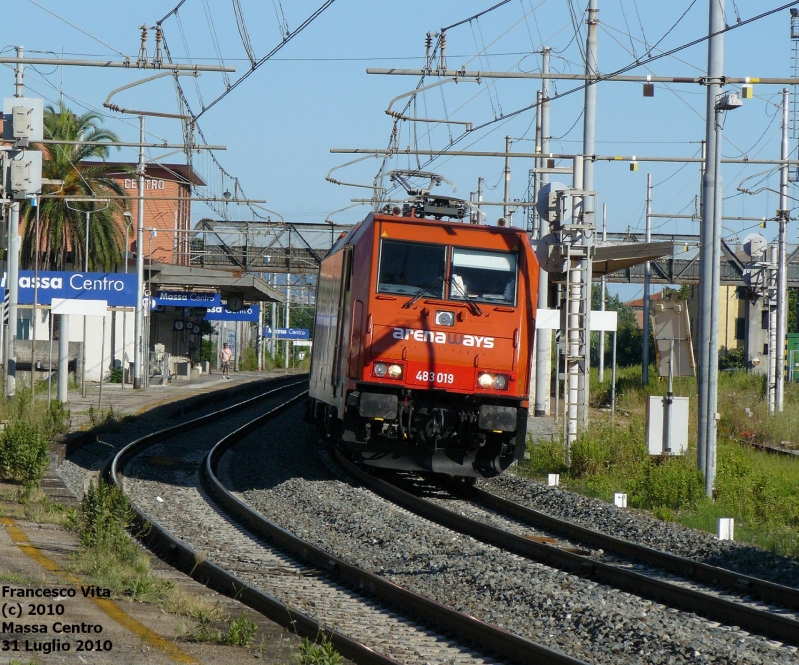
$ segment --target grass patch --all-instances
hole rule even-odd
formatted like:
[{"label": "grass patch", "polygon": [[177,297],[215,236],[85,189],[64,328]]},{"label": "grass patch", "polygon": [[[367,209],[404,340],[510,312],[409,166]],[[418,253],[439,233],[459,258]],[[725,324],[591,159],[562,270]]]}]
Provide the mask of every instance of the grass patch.
[{"label": "grass patch", "polygon": [[3,426],[0,436],[0,479],[12,482],[20,486],[16,492],[13,500],[29,503],[40,486],[42,477],[49,465],[49,443],[50,439],[69,430],[70,424],[70,414],[59,401],[51,402],[46,408],[32,402],[30,390],[21,387],[12,399],[0,401],[0,420]]},{"label": "grass patch", "polygon": [[[748,542],[784,556],[799,557],[799,459],[772,455],[743,444],[753,442],[774,446],[786,441],[788,446],[799,442],[799,415],[790,405],[799,401],[799,385],[786,385],[784,413],[769,416],[764,400],[764,377],[743,372],[721,373],[719,379],[719,413],[715,501],[705,495],[703,477],[696,468],[696,381],[687,377],[675,382],[675,394],[688,396],[691,400],[688,451],[684,457],[661,458],[649,456],[645,436],[645,405],[648,394],[665,394],[665,387],[651,370],[649,385],[641,387],[641,368],[622,368],[618,375],[616,424],[612,426],[608,417],[595,418],[571,448],[571,464],[567,466],[564,446],[559,442],[545,442],[528,445],[530,459],[518,466],[521,474],[543,479],[547,473],[560,473],[563,487],[610,502],[614,492],[626,492],[629,506],[649,510],[657,517],[715,533],[719,517],[734,517],[736,540]],[[594,369],[591,386],[592,405],[602,405],[609,401],[609,372],[604,373],[608,380],[599,385]]]},{"label": "grass patch", "polygon": [[73,569],[87,576],[97,585],[111,589],[115,594],[147,602],[162,602],[174,588],[174,582],[161,580],[152,576],[149,558],[128,535],[127,531],[134,523],[135,514],[128,500],[119,488],[111,486],[100,480],[97,484],[91,483],[81,502],[81,511],[70,511],[69,524],[79,535],[81,547],[73,562]]},{"label": "grass patch", "polygon": [[[87,576],[99,586],[111,589],[114,594],[146,602],[156,602],[166,610],[189,618],[194,625],[187,635],[189,640],[223,645],[249,647],[258,628],[256,623],[248,621],[246,613],[235,619],[228,617],[217,603],[213,603],[202,597],[186,593],[170,581],[161,580],[152,575],[149,558],[128,535],[134,524],[135,514],[127,498],[120,489],[100,481],[96,484],[92,482],[82,498],[80,513],[72,510],[69,517],[70,525],[79,535],[81,547],[73,562],[73,570]],[[227,622],[223,629],[216,626],[221,622]]]},{"label": "grass patch", "polygon": [[185,617],[198,622],[220,622],[225,620],[227,615],[219,603],[204,596],[186,592],[182,587],[176,587],[164,600],[162,607],[167,611]]},{"label": "grass patch", "polygon": [[312,641],[307,638],[303,638],[298,650],[299,651],[296,661],[298,665],[340,665],[344,662],[343,658],[334,648],[331,642],[325,635],[320,640]]},{"label": "grass patch", "polygon": [[199,619],[193,630],[188,634],[188,638],[192,641],[230,646],[249,647],[258,628],[256,623],[248,621],[246,613],[245,611],[238,619],[227,618],[227,629],[220,629],[215,627],[213,620],[208,617]]},{"label": "grass patch", "polygon": [[107,412],[100,408],[96,409],[90,405],[88,412],[88,416],[91,428],[94,432],[101,433],[117,433],[122,431],[124,425],[132,421],[135,417],[130,415],[124,416],[117,414],[110,405]]},{"label": "grass patch", "polygon": [[2,572],[0,575],[0,582],[21,585],[31,585],[32,583],[30,578],[26,576],[20,574],[8,572]]}]

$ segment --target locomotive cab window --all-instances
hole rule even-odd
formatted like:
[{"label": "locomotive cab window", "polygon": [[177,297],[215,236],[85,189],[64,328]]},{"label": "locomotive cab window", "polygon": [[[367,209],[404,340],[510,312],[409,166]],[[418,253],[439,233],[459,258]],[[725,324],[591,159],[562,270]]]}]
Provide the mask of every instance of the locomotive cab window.
[{"label": "locomotive cab window", "polygon": [[450,283],[450,300],[469,300],[509,305],[515,305],[517,280],[517,255],[512,253],[458,248],[453,249]]},{"label": "locomotive cab window", "polygon": [[382,293],[420,295],[443,299],[446,262],[446,247],[441,245],[427,244],[388,240],[382,240],[378,281],[378,292]]}]

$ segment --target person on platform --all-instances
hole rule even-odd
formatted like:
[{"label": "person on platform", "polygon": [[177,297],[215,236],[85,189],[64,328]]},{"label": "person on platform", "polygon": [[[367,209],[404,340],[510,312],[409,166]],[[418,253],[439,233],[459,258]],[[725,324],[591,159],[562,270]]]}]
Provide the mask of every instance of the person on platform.
[{"label": "person on platform", "polygon": [[222,373],[224,378],[230,379],[230,363],[232,356],[232,352],[227,343],[224,343],[219,355],[221,363],[221,367]]}]

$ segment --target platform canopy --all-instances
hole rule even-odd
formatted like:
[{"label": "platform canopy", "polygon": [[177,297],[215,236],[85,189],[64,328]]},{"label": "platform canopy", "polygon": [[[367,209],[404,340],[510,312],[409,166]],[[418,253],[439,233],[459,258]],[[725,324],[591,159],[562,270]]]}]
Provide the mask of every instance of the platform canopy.
[{"label": "platform canopy", "polygon": [[154,263],[152,276],[149,280],[151,290],[188,291],[204,291],[220,293],[223,299],[234,297],[238,297],[247,302],[284,302],[285,298],[282,293],[255,275],[223,270]]},{"label": "platform canopy", "polygon": [[638,242],[632,243],[596,246],[592,264],[592,272],[594,277],[604,275],[628,268],[672,254],[674,246],[673,242]]}]

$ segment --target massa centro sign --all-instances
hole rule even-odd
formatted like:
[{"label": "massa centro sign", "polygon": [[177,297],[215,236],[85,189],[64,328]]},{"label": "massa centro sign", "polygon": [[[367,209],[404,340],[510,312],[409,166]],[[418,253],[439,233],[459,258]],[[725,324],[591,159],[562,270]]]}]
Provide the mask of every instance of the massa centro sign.
[{"label": "massa centro sign", "polygon": [[[104,300],[112,307],[136,307],[137,279],[135,274],[50,271],[39,271],[38,276],[32,271],[20,271],[18,281],[18,304],[33,304],[35,288],[37,292],[37,303],[41,305],[50,305],[53,298],[87,300]],[[3,289],[8,289],[7,274],[3,273],[1,285]]]}]

